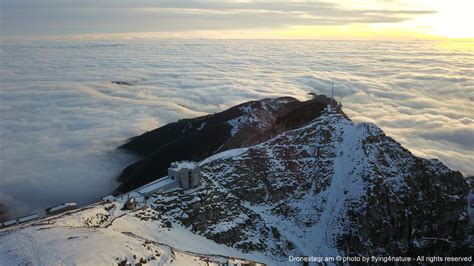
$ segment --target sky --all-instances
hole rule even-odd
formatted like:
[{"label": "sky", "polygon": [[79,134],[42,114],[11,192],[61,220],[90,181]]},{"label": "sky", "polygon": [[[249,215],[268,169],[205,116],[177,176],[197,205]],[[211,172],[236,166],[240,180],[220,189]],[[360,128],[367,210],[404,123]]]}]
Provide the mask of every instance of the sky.
[{"label": "sky", "polygon": [[1,0],[0,27],[2,36],[53,36],[76,35],[102,35],[125,34],[170,38],[269,38],[300,39],[406,39],[474,38],[474,19],[470,12],[474,9],[474,1],[468,0],[373,0],[279,1],[212,1],[110,0]]}]

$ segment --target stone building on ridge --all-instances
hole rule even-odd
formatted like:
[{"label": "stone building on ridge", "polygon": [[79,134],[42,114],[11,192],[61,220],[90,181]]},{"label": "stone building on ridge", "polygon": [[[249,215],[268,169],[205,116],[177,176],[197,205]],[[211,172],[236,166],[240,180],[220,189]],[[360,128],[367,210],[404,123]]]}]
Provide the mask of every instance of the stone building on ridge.
[{"label": "stone building on ridge", "polygon": [[180,187],[185,190],[195,188],[201,185],[201,174],[199,165],[195,162],[185,161],[180,162],[176,162],[172,163],[168,170],[168,175],[171,179],[176,180],[179,186]]}]

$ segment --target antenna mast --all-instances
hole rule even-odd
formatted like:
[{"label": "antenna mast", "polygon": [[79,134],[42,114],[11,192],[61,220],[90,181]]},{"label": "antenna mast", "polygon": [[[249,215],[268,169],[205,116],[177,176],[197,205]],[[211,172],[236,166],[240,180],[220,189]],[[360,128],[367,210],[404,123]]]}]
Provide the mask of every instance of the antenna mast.
[{"label": "antenna mast", "polygon": [[331,107],[333,103],[334,91],[334,82],[332,82],[331,97],[331,102],[330,100]]}]

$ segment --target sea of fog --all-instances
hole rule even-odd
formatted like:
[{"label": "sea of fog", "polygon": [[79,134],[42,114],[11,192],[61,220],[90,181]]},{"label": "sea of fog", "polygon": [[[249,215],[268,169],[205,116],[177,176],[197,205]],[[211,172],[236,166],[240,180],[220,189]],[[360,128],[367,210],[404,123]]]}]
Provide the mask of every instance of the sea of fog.
[{"label": "sea of fog", "polygon": [[[345,112],[356,122],[363,121],[374,122],[417,155],[429,158],[438,158],[451,167],[468,175],[474,174],[474,115],[473,111],[474,89],[474,43],[448,42],[278,41],[232,40],[177,40],[133,39],[97,40],[90,39],[34,40],[17,40],[0,40],[0,203],[9,207],[13,217],[66,201],[76,201],[82,204],[93,202],[110,192],[116,185],[114,179],[125,166],[136,158],[120,152],[115,149],[128,138],[180,118],[192,117],[222,110],[245,101],[287,95],[305,99],[308,92],[329,94],[333,83],[337,99],[342,100]],[[114,84],[110,81],[125,81],[135,84],[131,86]]]}]

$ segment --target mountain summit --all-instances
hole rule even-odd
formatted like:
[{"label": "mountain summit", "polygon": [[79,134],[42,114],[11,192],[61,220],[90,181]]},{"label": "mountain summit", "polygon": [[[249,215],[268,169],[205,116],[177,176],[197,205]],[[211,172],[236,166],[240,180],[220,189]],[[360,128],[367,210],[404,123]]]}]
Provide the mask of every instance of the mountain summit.
[{"label": "mountain summit", "polygon": [[[212,155],[199,162],[202,178],[200,187],[184,191],[180,189],[141,195],[140,189],[134,190],[106,202],[102,202],[27,225],[12,227],[0,233],[0,259],[11,263],[40,262],[46,256],[55,260],[106,263],[158,261],[165,264],[227,263],[237,260],[246,263],[288,264],[288,256],[341,256],[348,255],[435,256],[472,255],[472,229],[467,201],[469,190],[467,179],[458,172],[451,170],[437,160],[429,160],[416,157],[372,123],[354,123],[340,111],[316,110],[301,124],[288,120],[291,112],[306,113],[286,106],[290,102],[299,107],[301,103],[279,100],[265,100],[258,109],[266,114],[281,114],[262,123],[256,119],[237,119],[241,114],[220,121],[228,134],[226,139],[216,139],[215,151],[201,152],[198,157]],[[164,148],[158,143],[164,142],[181,147],[170,139],[154,140],[153,134],[159,135],[168,127],[173,132],[182,132],[186,128],[195,133],[179,135],[185,140],[207,127],[202,120],[196,119],[165,126],[153,133],[134,140],[135,150],[140,150],[138,143],[154,141],[158,144],[149,149],[141,149],[147,157]],[[250,124],[256,128],[248,134],[262,137],[264,141],[251,140],[233,144],[237,134]],[[134,211],[122,208],[131,196],[138,198],[139,206]],[[278,103],[282,106],[266,112],[269,103]],[[67,248],[76,252],[68,258],[63,250]],[[114,243],[110,248],[92,247],[106,243]],[[243,104],[235,111],[250,106]],[[260,117],[251,110],[247,114]]]},{"label": "mountain summit", "polygon": [[[278,251],[289,254],[334,256],[345,254],[369,254],[406,255],[422,253],[431,254],[452,254],[465,246],[469,229],[469,218],[466,208],[466,198],[469,190],[466,180],[460,173],[449,169],[437,160],[428,160],[416,157],[373,124],[367,123],[356,124],[340,114],[324,114],[304,127],[283,133],[268,141],[229,157],[213,158],[202,162],[202,168],[207,178],[220,185],[224,190],[238,198],[248,210],[261,219],[274,236],[289,243],[290,250],[280,246]],[[251,245],[257,249],[271,250],[267,254],[275,254],[267,237],[263,236]],[[237,231],[246,232],[251,230],[245,225]],[[227,245],[236,245],[234,238],[230,237]]]},{"label": "mountain summit", "polygon": [[331,99],[323,95],[313,95],[312,99],[305,101],[300,101],[291,97],[271,98],[243,103],[221,112],[191,119],[184,119],[174,122],[132,138],[120,148],[138,155],[143,158],[124,169],[118,180],[121,184],[117,191],[121,192],[127,192],[165,175],[167,169],[172,162],[180,160],[190,160],[199,161],[219,152],[231,149],[251,146],[269,139],[282,132],[302,126],[320,115]]}]

